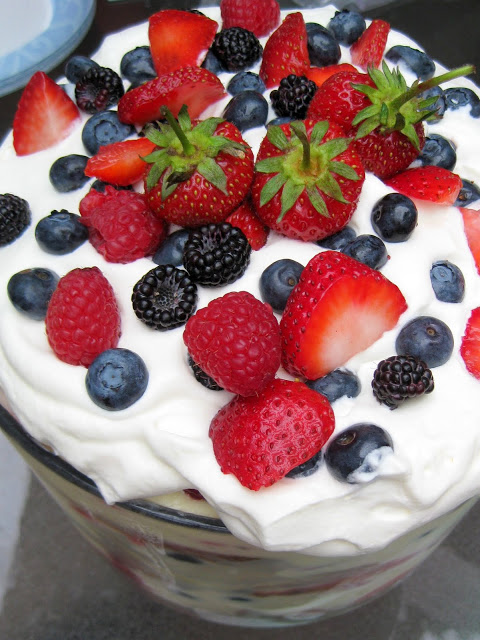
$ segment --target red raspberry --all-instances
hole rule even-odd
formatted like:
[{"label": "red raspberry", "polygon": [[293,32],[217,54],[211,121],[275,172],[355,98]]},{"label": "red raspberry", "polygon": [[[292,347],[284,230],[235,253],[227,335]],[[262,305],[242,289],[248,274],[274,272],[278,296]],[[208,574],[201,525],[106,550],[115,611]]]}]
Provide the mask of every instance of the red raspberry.
[{"label": "red raspberry", "polygon": [[165,238],[167,232],[166,223],[155,216],[147,204],[144,195],[133,191],[117,190],[110,186],[106,186],[104,194],[93,189],[80,202],[80,211],[84,223],[89,229],[89,240],[98,252],[109,262],[122,263],[128,263],[140,258],[151,255]]},{"label": "red raspberry", "polygon": [[277,27],[280,21],[280,6],[276,0],[221,0],[220,5],[222,20],[222,29],[226,29],[235,26],[239,26],[252,32],[258,37],[266,36]]},{"label": "red raspberry", "polygon": [[71,271],[61,278],[50,300],[46,317],[46,331],[49,344],[59,359],[70,364],[88,366],[103,351],[117,346],[120,335],[120,316],[114,292],[109,282],[97,267],[82,269],[78,268]]},{"label": "red raspberry", "polygon": [[269,229],[254,212],[252,207],[248,201],[244,201],[235,211],[226,218],[226,222],[240,229],[246,237],[252,249],[256,251],[262,248],[266,243],[269,233]]},{"label": "red raspberry", "polygon": [[247,292],[231,292],[210,302],[208,306],[197,311],[187,322],[184,332],[184,341],[193,360],[224,389],[246,396],[255,394],[271,381],[280,365],[280,355],[281,351],[279,326],[270,306],[262,302]]},{"label": "red raspberry", "polygon": [[301,382],[275,379],[257,395],[245,398],[237,396],[219,411],[212,421],[209,432],[215,455],[223,473],[233,473],[243,486],[255,490],[271,485],[282,478],[291,470],[314,456],[324,445],[334,430],[334,413],[327,399]]}]

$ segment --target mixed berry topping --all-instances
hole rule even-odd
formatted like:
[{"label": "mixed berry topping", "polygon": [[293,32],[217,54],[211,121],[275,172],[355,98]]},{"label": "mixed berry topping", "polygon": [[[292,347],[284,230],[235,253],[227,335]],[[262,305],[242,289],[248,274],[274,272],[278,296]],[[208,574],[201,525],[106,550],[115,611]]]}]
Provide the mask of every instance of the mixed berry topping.
[{"label": "mixed berry topping", "polygon": [[435,387],[431,370],[418,358],[411,356],[392,356],[379,363],[375,371],[372,383],[373,392],[378,401],[386,405],[391,409],[395,409],[407,400],[425,394],[431,393]]},{"label": "mixed berry topping", "polygon": [[0,195],[0,247],[11,243],[21,235],[29,225],[31,221],[31,214],[29,204],[23,199],[18,196],[9,193]]}]

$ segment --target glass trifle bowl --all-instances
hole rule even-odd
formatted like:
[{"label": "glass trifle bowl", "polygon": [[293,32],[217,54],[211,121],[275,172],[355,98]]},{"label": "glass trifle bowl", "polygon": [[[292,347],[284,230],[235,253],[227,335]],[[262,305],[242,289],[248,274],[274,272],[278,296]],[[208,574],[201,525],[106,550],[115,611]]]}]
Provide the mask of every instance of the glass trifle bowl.
[{"label": "glass trifle bowl", "polygon": [[[294,625],[339,614],[374,599],[406,577],[431,553],[475,502],[480,484],[478,421],[475,405],[479,382],[475,356],[480,282],[475,256],[476,200],[470,209],[459,208],[464,201],[451,198],[410,199],[415,225],[393,243],[373,220],[373,210],[397,190],[368,170],[364,181],[360,160],[354,170],[337,161],[330,165],[339,182],[363,180],[350,208],[349,237],[373,239],[384,260],[374,268],[349,254],[328,235],[314,241],[271,229],[264,245],[255,248],[233,278],[216,287],[197,285],[197,309],[186,325],[157,331],[142,322],[131,293],[152,268],[153,245],[137,246],[146,236],[187,229],[189,244],[195,235],[188,223],[172,222],[169,230],[162,217],[152,213],[140,176],[114,177],[116,187],[135,185],[131,191],[108,186],[102,196],[92,185],[103,152],[91,150],[91,118],[70,105],[75,127],[58,141],[32,154],[28,135],[24,147],[9,133],[0,150],[0,192],[12,193],[29,203],[31,219],[13,240],[0,247],[0,271],[4,285],[0,292],[0,388],[5,396],[0,427],[85,538],[115,566],[156,598],[187,612],[221,623],[260,627]],[[205,375],[188,360],[207,350],[186,348],[187,329],[211,304],[240,293],[268,315],[269,339],[279,357],[270,375],[286,389],[301,389],[323,407],[327,428],[321,444],[271,481],[252,487],[235,465],[227,466],[224,452],[239,461],[238,449],[216,449],[222,431],[212,429],[232,405],[245,407],[245,396],[260,404],[273,383],[246,393]],[[79,332],[99,331],[113,318],[114,349],[136,353],[144,363],[142,392],[127,406],[101,404],[91,362],[70,357]],[[416,380],[414,394],[394,410],[373,394],[372,381],[381,360],[404,357],[397,338],[412,342],[412,325],[423,327],[430,345],[439,334],[430,365],[436,382],[424,394]],[[461,106],[456,97],[443,117],[425,125],[427,134],[436,132],[455,141],[457,174],[447,170],[459,193],[461,178],[471,186],[480,179],[476,155],[480,132],[475,102]],[[228,145],[229,155],[248,165],[249,154],[256,155],[268,130],[281,147],[308,150],[328,133],[331,123],[302,125],[267,128],[266,121],[244,130],[244,144]],[[44,319],[31,317],[8,290],[11,277],[33,268],[53,271],[60,279]],[[52,211],[79,213],[91,224],[89,236],[69,251],[53,251],[36,237],[36,225]],[[289,258],[304,268],[284,313],[269,306],[261,282],[268,267]],[[100,66],[121,70],[122,55],[148,43],[148,24],[140,24],[108,37],[94,58]],[[163,109],[171,130],[150,130],[151,141],[137,122],[120,142],[143,146],[133,164],[145,172],[143,158],[168,138],[176,126],[191,135],[194,125],[182,110],[175,125]],[[340,373],[333,396],[327,386],[323,400],[303,380],[324,376],[303,375],[311,356],[325,358],[312,334],[323,337],[330,368]],[[58,158],[83,155],[93,175],[74,189],[59,189],[50,171]],[[217,99],[201,115],[221,117],[231,98],[225,91],[233,73],[195,66],[193,78],[208,76]],[[465,285],[455,301],[441,299],[432,269],[440,264],[443,279],[453,264]],[[336,9],[324,6],[299,12],[282,12],[282,22],[328,24]],[[236,332],[244,329],[255,344],[260,321],[244,325],[233,317],[231,327],[216,325],[215,337],[238,344]],[[89,270],[83,282],[102,279],[102,293],[74,314],[88,287],[72,287],[72,281]],[[305,361],[299,373],[280,352],[295,349],[314,314],[309,340],[297,349]],[[355,424],[371,449],[347,448],[333,461],[334,450],[356,441],[342,436]],[[142,203],[143,232],[122,208],[118,214],[111,202]],[[325,314],[308,311],[296,322],[298,310],[322,301],[330,282],[335,293]],[[205,9],[208,18],[175,11],[174,21],[220,21],[219,7]],[[202,127],[193,140],[205,152],[205,139],[226,123],[216,120]],[[345,154],[353,140],[344,137],[314,159]],[[416,45],[405,36],[390,29],[387,47]],[[122,95],[129,109],[146,86],[141,84]],[[299,432],[313,418],[302,399]],[[322,184],[327,196],[341,186],[330,175]],[[350,48],[342,44],[339,61],[349,66],[353,60]],[[203,104],[202,81],[193,95],[188,79],[191,102]],[[463,79],[461,95],[477,95],[474,85]],[[191,167],[174,175],[182,184],[195,174]],[[116,360],[110,360],[105,369],[114,388]],[[59,101],[69,100],[62,91],[41,79]],[[64,338],[55,321],[73,319]],[[246,385],[251,361],[236,374]],[[19,133],[26,117],[23,105],[14,128]],[[327,275],[313,293],[308,289],[325,271]],[[98,229],[107,217],[115,231],[104,230]],[[170,182],[159,200],[175,193]],[[124,239],[134,256],[122,254]],[[92,222],[97,206],[104,219]],[[304,447],[303,435],[291,447]],[[246,466],[258,454],[250,449]],[[265,412],[258,432],[271,417]],[[108,315],[100,303],[108,297]],[[130,374],[127,387],[138,382]],[[290,183],[290,197],[299,186]],[[307,459],[317,461],[299,470]],[[283,430],[272,445],[284,440]],[[271,118],[273,106],[264,99]]]}]

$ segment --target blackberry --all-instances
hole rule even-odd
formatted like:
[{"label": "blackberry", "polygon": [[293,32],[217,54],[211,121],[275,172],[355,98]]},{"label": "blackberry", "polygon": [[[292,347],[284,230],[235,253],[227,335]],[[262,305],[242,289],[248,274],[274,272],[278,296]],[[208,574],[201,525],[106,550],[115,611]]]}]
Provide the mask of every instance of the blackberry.
[{"label": "blackberry", "polygon": [[373,392],[378,401],[392,409],[396,408],[407,399],[432,392],[434,388],[434,382],[432,372],[422,360],[413,356],[405,355],[392,356],[380,362],[375,371],[372,383]]},{"label": "blackberry", "polygon": [[223,387],[219,386],[216,381],[203,370],[193,359],[189,353],[188,355],[188,363],[197,381],[201,383],[205,387],[210,390],[219,391],[223,390]]},{"label": "blackberry", "polygon": [[212,52],[228,72],[240,71],[251,67],[262,57],[263,49],[258,39],[252,32],[240,27],[233,27],[223,30],[217,33],[212,44]]},{"label": "blackberry", "polygon": [[238,228],[224,221],[224,223],[206,225],[192,230],[185,245],[183,264],[193,281],[205,286],[219,286],[233,282],[242,276],[246,269],[250,259],[251,247],[244,233]]},{"label": "blackberry", "polygon": [[278,89],[273,90],[270,94],[273,109],[278,116],[302,119],[306,117],[308,107],[317,89],[316,84],[304,76],[299,76],[291,74],[281,80]]},{"label": "blackberry", "polygon": [[158,330],[168,330],[183,325],[195,312],[198,298],[196,285],[190,278],[186,272],[171,265],[160,265],[150,271],[141,278],[134,287],[132,297],[133,309],[138,318],[148,326]]},{"label": "blackberry", "polygon": [[75,97],[78,107],[84,111],[92,114],[98,112],[103,111],[116,104],[124,94],[124,87],[120,76],[110,68],[102,67],[97,68],[90,68],[77,83],[75,87]]},{"label": "blackberry", "polygon": [[14,194],[7,194],[0,195],[0,247],[9,244],[20,236],[31,221],[31,214],[29,206],[27,202]]}]

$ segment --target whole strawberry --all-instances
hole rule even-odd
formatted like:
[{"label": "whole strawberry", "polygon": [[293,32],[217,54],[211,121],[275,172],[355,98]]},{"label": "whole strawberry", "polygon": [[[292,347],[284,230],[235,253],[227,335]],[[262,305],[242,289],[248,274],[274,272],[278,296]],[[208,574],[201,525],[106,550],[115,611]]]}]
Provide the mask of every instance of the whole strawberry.
[{"label": "whole strawberry", "polygon": [[221,0],[220,5],[222,20],[222,28],[225,29],[236,26],[246,29],[254,33],[258,37],[266,36],[274,29],[276,28],[280,20],[280,6],[276,0]]},{"label": "whole strawberry", "polygon": [[288,237],[305,241],[316,241],[335,233],[348,224],[355,210],[365,177],[362,164],[351,142],[338,124],[308,120],[268,127],[267,135],[261,144],[257,158],[256,171],[252,191],[252,199],[258,216],[271,228]]},{"label": "whole strawberry", "polygon": [[163,112],[169,124],[160,124],[159,129],[148,127],[146,136],[159,147],[144,159],[151,167],[145,181],[145,190],[149,205],[161,218],[181,226],[191,227],[223,221],[244,199],[249,191],[253,177],[254,164],[252,151],[244,141],[239,131],[234,125],[219,118],[210,118],[193,125],[188,115],[187,109],[182,107],[177,122],[167,108]]},{"label": "whole strawberry", "polygon": [[280,333],[278,323],[269,305],[262,302],[247,292],[232,292],[211,301],[208,306],[199,310],[188,321],[185,327],[183,338],[189,352],[195,363],[219,385],[228,391],[244,396],[255,395],[273,379],[280,365]]},{"label": "whole strawberry", "polygon": [[45,320],[48,342],[59,359],[70,364],[88,366],[103,351],[117,346],[120,335],[120,316],[114,292],[109,282],[97,267],[82,269],[78,268],[71,271],[61,278],[50,300]]},{"label": "whole strawberry", "polygon": [[81,200],[79,208],[83,222],[89,229],[89,240],[95,248],[107,261],[126,264],[143,257],[153,255],[156,249],[166,237],[167,226],[163,220],[158,219],[148,206],[144,195],[132,191],[118,190],[108,185],[103,193],[93,189]]},{"label": "whole strawberry", "polygon": [[226,222],[228,222],[233,226],[242,230],[246,237],[252,249],[256,251],[260,249],[266,244],[269,233],[269,229],[258,217],[255,213],[248,199],[247,199],[232,213],[227,217]]},{"label": "whole strawberry", "polygon": [[295,467],[313,457],[324,445],[334,430],[334,413],[327,399],[301,382],[274,379],[258,394],[247,398],[237,396],[218,412],[211,423],[209,432],[215,455],[223,473],[233,473],[242,485],[252,490],[257,490],[274,484]]}]

